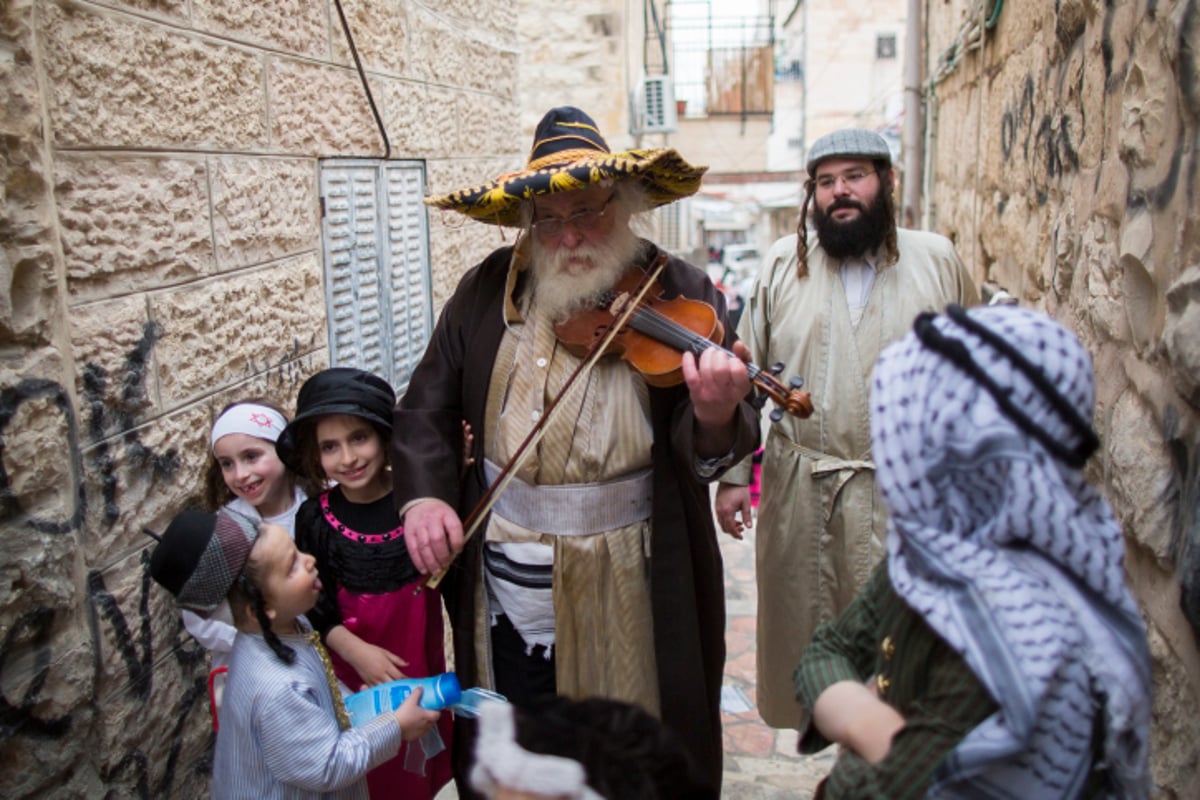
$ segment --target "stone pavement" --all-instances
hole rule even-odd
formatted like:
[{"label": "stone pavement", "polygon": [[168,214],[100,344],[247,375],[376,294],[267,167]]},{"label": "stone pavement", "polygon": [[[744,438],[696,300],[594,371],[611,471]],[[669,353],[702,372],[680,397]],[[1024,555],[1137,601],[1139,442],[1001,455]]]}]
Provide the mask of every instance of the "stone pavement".
[{"label": "stone pavement", "polygon": [[755,530],[745,531],[745,539],[740,541],[719,532],[725,567],[725,587],[727,611],[727,655],[722,695],[722,718],[724,742],[724,780],[722,797],[731,800],[773,800],[777,798],[810,799],[817,784],[832,766],[836,751],[832,748],[811,756],[796,754],[796,731],[777,731],[765,725],[754,707],[756,696],[755,636],[756,627]]}]

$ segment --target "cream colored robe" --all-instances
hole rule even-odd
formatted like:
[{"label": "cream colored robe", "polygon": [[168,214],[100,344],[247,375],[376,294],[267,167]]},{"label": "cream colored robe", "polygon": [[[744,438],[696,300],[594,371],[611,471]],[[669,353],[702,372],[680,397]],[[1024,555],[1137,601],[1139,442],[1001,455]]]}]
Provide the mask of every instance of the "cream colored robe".
[{"label": "cream colored robe", "polygon": [[[651,527],[650,519],[590,535],[558,536],[528,529],[492,514],[486,530],[486,542],[539,542],[554,548],[553,599],[555,623],[556,687],[560,695],[579,698],[599,695],[637,704],[656,716],[660,710],[654,645],[648,562]],[[590,484],[625,477],[650,468],[653,440],[647,388],[641,376],[618,358],[602,358],[562,401],[538,446],[526,457],[516,475],[527,483],[541,485]],[[552,322],[535,311],[527,311],[522,322],[510,325],[501,343],[488,394],[487,428],[498,432],[490,441],[487,455],[495,464],[507,464],[582,360],[558,344]],[[476,643],[481,652],[490,652],[490,622],[483,613],[476,620]],[[478,583],[478,608],[486,609],[484,580]],[[480,683],[495,688],[489,668]]]},{"label": "cream colored robe", "polygon": [[[924,232],[898,231],[899,261],[887,267],[880,263],[867,307],[857,328],[853,328],[838,267],[818,246],[808,253],[809,277],[797,279],[796,235],[781,239],[768,251],[740,322],[738,334],[750,348],[754,362],[765,367],[782,361],[784,383],[794,375],[801,375],[814,400],[815,412],[807,421],[788,416],[770,425],[764,451],[761,498],[756,522],[758,603],[757,636],[758,707],[763,720],[773,727],[798,727],[802,709],[795,699],[792,675],[817,626],[836,617],[849,604],[883,554],[886,515],[875,490],[869,428],[869,379],[875,360],[885,346],[907,334],[918,312],[942,310],[948,303],[977,304],[977,289],[947,238]],[[751,463],[747,459],[721,479],[728,483],[749,484]]]}]

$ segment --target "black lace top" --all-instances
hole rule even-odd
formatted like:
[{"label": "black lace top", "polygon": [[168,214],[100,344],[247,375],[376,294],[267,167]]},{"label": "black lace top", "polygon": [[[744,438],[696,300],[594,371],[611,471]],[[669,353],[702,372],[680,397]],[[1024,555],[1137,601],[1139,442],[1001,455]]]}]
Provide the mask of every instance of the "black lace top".
[{"label": "black lace top", "polygon": [[333,627],[342,622],[337,593],[342,589],[359,594],[383,594],[397,590],[420,577],[409,556],[390,494],[372,503],[363,504],[347,501],[339,488],[334,486],[329,492],[307,499],[296,514],[296,542],[298,549],[315,556],[322,587],[317,604],[307,615],[314,628],[324,636]]}]

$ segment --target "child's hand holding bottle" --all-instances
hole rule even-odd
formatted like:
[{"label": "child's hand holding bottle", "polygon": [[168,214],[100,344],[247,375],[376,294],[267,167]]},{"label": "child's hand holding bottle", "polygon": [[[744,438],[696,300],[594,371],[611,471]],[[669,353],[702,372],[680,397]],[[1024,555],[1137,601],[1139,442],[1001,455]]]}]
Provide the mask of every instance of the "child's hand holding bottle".
[{"label": "child's hand holding bottle", "polygon": [[405,700],[393,713],[402,731],[402,738],[407,741],[411,741],[421,738],[437,723],[441,712],[425,709],[419,705],[423,690],[421,686],[416,686]]}]

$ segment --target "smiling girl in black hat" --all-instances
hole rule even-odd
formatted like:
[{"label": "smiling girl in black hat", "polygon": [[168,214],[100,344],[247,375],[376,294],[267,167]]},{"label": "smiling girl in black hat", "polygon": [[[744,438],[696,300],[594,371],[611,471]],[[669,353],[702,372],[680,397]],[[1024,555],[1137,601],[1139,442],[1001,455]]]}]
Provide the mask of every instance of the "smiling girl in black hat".
[{"label": "smiling girl in black hat", "polygon": [[[307,616],[329,647],[337,678],[351,691],[404,677],[421,678],[445,672],[445,665],[440,597],[436,591],[414,592],[419,575],[409,556],[393,504],[388,446],[395,393],[385,381],[363,370],[332,367],[313,376],[299,390],[296,415],[275,444],[279,457],[290,468],[308,478],[324,481],[332,487],[306,500],[296,516],[296,545],[315,556],[322,586],[317,604]],[[450,719],[446,714],[439,729],[421,742],[407,743],[400,756],[368,773],[372,797],[432,798],[450,778]]]}]

